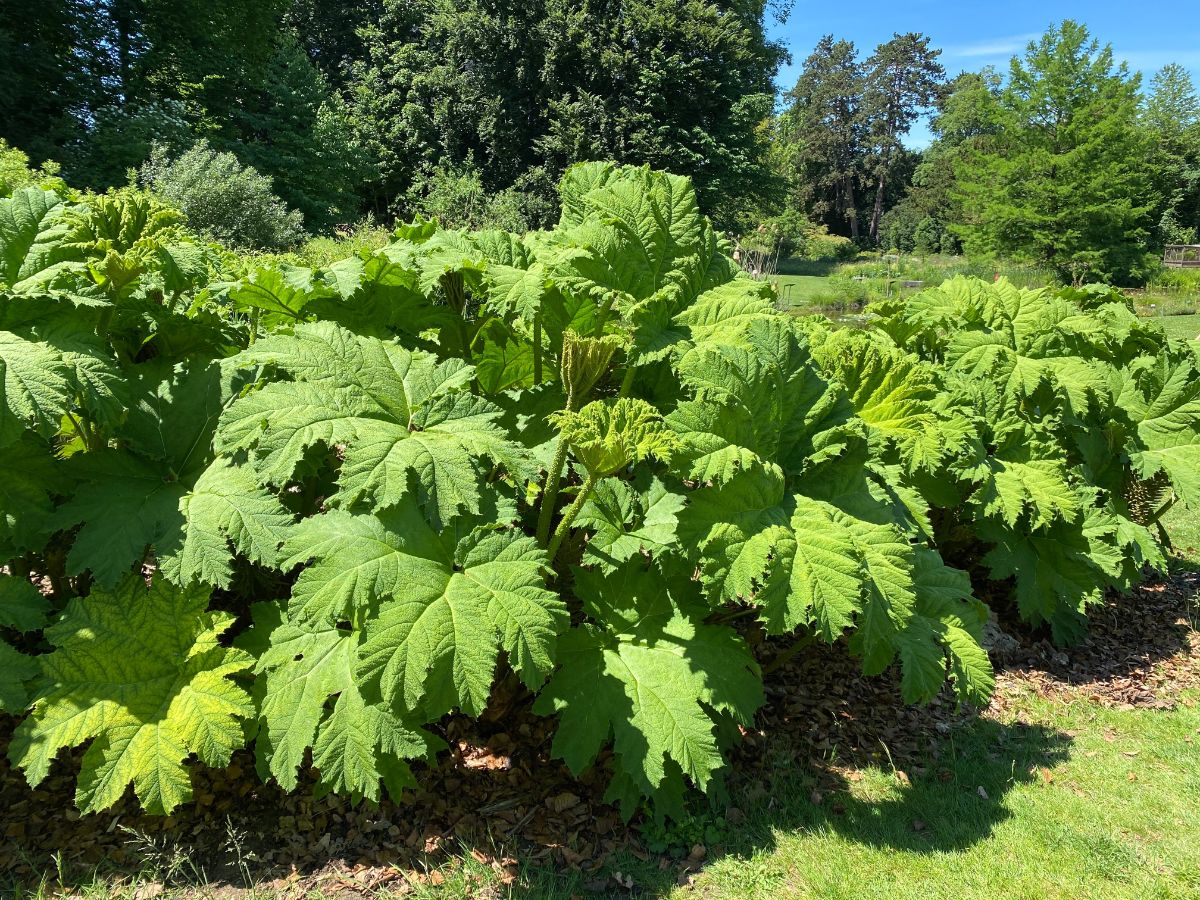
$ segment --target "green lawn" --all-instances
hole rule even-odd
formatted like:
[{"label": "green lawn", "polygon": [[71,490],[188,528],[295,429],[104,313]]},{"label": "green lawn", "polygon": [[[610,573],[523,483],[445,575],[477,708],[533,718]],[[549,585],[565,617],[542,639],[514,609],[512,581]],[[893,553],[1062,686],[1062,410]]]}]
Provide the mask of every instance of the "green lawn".
[{"label": "green lawn", "polygon": [[1179,564],[1200,567],[1200,510],[1186,508],[1178,504],[1169,511],[1164,521],[1175,548]]},{"label": "green lawn", "polygon": [[1189,340],[1194,339],[1200,334],[1200,314],[1192,315],[1168,316],[1157,317],[1156,321],[1160,323],[1170,337]]},{"label": "green lawn", "polygon": [[780,298],[793,307],[802,307],[821,299],[831,297],[833,293],[830,283],[830,279],[826,276],[810,275],[785,275],[781,274],[772,278],[772,282],[777,282]]},{"label": "green lawn", "polygon": [[1195,815],[1200,778],[1196,765],[1200,711],[1195,706],[1174,712],[1112,711],[1084,703],[1050,703],[1029,692],[1006,714],[1004,722],[981,721],[955,735],[951,759],[907,784],[885,770],[868,770],[860,782],[849,784],[841,816],[813,805],[801,779],[784,778],[770,791],[780,811],[755,815],[748,826],[748,855],[727,856],[710,865],[694,886],[701,897],[806,896],[831,898],[1150,897],[1200,897],[1200,830]]}]

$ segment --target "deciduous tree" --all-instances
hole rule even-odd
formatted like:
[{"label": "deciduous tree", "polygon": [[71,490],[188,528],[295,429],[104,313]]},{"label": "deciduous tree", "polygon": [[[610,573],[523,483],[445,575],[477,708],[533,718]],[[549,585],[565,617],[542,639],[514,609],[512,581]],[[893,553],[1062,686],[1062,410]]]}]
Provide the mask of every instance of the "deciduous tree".
[{"label": "deciduous tree", "polygon": [[783,115],[782,138],[791,146],[795,159],[794,167],[801,191],[801,201],[818,220],[857,240],[860,232],[856,185],[861,177],[866,130],[862,113],[862,101],[865,89],[864,72],[853,43],[825,35],[806,60],[798,81],[786,97],[788,106]]},{"label": "deciduous tree", "polygon": [[968,253],[1026,258],[1054,268],[1062,277],[1077,283],[1088,277],[1131,279],[1145,266],[1145,246],[1153,203],[1147,160],[1149,148],[1146,132],[1138,127],[1140,77],[1114,61],[1111,45],[1101,46],[1082,25],[1068,19],[1029,45],[1023,58],[1013,58],[1006,85],[981,99],[979,114],[987,124],[988,137],[975,151],[963,154],[956,165],[957,195],[965,219],[958,229]]}]

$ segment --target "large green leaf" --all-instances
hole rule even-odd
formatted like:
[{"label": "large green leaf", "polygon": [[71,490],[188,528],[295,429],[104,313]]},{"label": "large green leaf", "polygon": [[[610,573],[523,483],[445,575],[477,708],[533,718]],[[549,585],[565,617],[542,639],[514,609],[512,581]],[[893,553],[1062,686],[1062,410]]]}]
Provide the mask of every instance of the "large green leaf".
[{"label": "large green leaf", "polygon": [[641,477],[633,483],[614,478],[607,478],[598,482],[576,519],[575,526],[590,532],[583,559],[585,563],[598,565],[602,571],[612,571],[620,563],[644,553],[662,563],[663,557],[677,553],[677,535],[678,515],[686,502],[683,495],[672,491],[658,478]]},{"label": "large green leaf", "polygon": [[10,198],[0,199],[0,282],[17,291],[28,290],[41,284],[53,276],[56,265],[66,260],[78,260],[82,255],[65,244],[69,228],[61,216],[64,208],[61,198],[53,192],[30,187],[16,190]]},{"label": "large green leaf", "polygon": [[[68,557],[68,569],[73,575],[89,569],[99,584],[109,587],[144,558],[149,548],[159,548],[170,557],[177,549],[185,524],[185,511],[180,505],[206,469],[212,457],[210,445],[219,417],[233,394],[232,385],[218,364],[179,368],[158,382],[156,368],[146,372],[140,396],[117,432],[122,446],[102,448],[73,457],[68,463],[79,484],[73,496],[54,513],[53,522],[57,527],[80,526]],[[198,573],[179,569],[172,562],[167,565],[171,577],[192,577]],[[265,502],[260,491],[245,496],[246,509]]]},{"label": "large green leaf", "polygon": [[[726,627],[702,624],[693,607],[678,609],[668,597],[668,589],[656,571],[626,566],[621,569],[620,591],[614,591],[622,605],[643,597],[635,615],[609,616],[606,628],[586,623],[570,630],[561,640],[558,655],[560,666],[535,703],[535,710],[544,715],[558,713],[559,721],[553,749],[576,774],[593,763],[603,746],[612,738],[618,772],[633,780],[643,794],[653,797],[665,788],[669,764],[675,764],[703,790],[724,763],[718,746],[715,713],[747,726],[763,698],[757,667],[739,634]],[[603,598],[592,597],[591,610],[613,609]]]},{"label": "large green leaf", "polygon": [[25,430],[32,430],[43,436],[51,436],[56,433],[64,416],[71,407],[72,393],[72,369],[51,345],[0,330],[0,447],[15,442]]},{"label": "large green leaf", "polygon": [[219,639],[234,624],[232,615],[207,612],[208,590],[180,591],[160,581],[148,590],[139,576],[128,576],[113,594],[95,590],[87,597],[72,600],[62,618],[45,632],[55,650],[40,657],[33,711],[15,732],[8,754],[24,770],[32,786],[43,781],[60,749],[92,741],[84,755],[76,799],[83,811],[96,812],[116,804],[131,783],[145,810],[164,815],[192,797],[186,761],[193,754],[209,766],[224,767],[244,740],[241,720],[254,715],[250,696],[229,678],[254,665],[249,654],[222,646]]},{"label": "large green leaf", "polygon": [[232,573],[230,545],[249,559],[261,565],[274,566],[279,563],[279,547],[293,518],[277,497],[259,484],[250,468],[233,466],[226,458],[216,458],[179,502],[178,511],[184,522],[183,528],[167,538],[157,541],[159,565],[166,576],[179,585],[196,581],[229,588]]},{"label": "large green leaf", "polygon": [[[263,604],[255,608],[255,628],[268,631],[269,646],[258,660],[261,725],[256,746],[261,766],[287,790],[296,789],[298,768],[303,765],[306,751],[312,747],[314,764],[326,789],[378,801],[381,780],[396,800],[400,789],[416,784],[405,760],[429,755],[440,744],[431,736],[400,720],[385,706],[364,701],[354,674],[362,633],[327,623],[294,623],[281,616],[277,606]],[[336,697],[332,710],[328,705]]]},{"label": "large green leaf", "polygon": [[525,472],[528,465],[523,451],[496,424],[501,409],[468,391],[474,369],[457,359],[439,363],[433,356],[372,338],[361,337],[329,323],[315,323],[261,341],[237,358],[241,367],[268,366],[293,380],[274,380],[235,402],[222,418],[215,446],[224,452],[250,451],[250,464],[264,482],[282,486],[288,482],[308,449],[316,445],[340,448],[343,458],[334,505],[379,510],[398,503],[414,494],[446,521],[463,512],[480,512],[481,478],[491,467],[484,460],[506,464],[511,471]]},{"label": "large green leaf", "polygon": [[357,676],[406,709],[436,716],[456,706],[477,715],[488,699],[499,650],[505,650],[513,667],[531,688],[541,684],[553,663],[556,637],[566,623],[565,605],[545,587],[542,571],[547,565],[545,552],[531,539],[516,532],[479,529],[459,537],[453,529],[435,530],[412,503],[371,515],[352,516],[337,510],[296,525],[285,544],[286,566],[315,559],[296,581],[290,610],[295,621],[356,621],[365,635]]},{"label": "large green leaf", "polygon": [[741,471],[759,468],[779,476],[798,478],[843,454],[851,446],[864,444],[865,432],[840,387],[827,381],[817,371],[792,329],[784,322],[757,321],[748,325],[745,345],[705,344],[685,356],[678,366],[682,382],[696,395],[667,416],[667,422],[681,438],[682,448],[676,455],[687,476],[699,481],[725,482]]}]

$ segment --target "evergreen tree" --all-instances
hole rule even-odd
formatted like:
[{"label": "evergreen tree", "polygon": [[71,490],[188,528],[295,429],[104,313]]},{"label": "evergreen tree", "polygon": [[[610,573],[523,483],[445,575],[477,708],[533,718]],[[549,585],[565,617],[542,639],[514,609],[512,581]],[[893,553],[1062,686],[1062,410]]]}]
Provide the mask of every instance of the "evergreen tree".
[{"label": "evergreen tree", "polygon": [[1068,20],[1048,31],[1011,62],[1008,84],[984,99],[980,112],[987,121],[988,136],[977,149],[961,155],[956,163],[957,197],[964,219],[958,230],[969,254],[1022,257],[1053,268],[1064,278],[1076,282],[1093,276],[1127,280],[1144,269],[1148,222],[1154,203],[1147,162],[1148,146],[1145,130],[1138,128],[1140,77],[1114,64],[1111,46],[1101,46],[1082,25]]},{"label": "evergreen tree", "polygon": [[1177,63],[1170,63],[1161,69],[1153,78],[1143,117],[1148,126],[1158,132],[1178,139],[1200,122],[1200,102],[1190,75],[1187,70]]},{"label": "evergreen tree", "polygon": [[864,72],[853,43],[825,35],[806,60],[796,85],[786,96],[788,105],[783,115],[782,134],[794,157],[793,168],[799,181],[800,201],[813,218],[839,233],[847,234],[856,240],[861,236],[856,186],[862,176],[867,131],[862,113],[862,100],[865,88]]},{"label": "evergreen tree", "polygon": [[893,39],[879,46],[866,64],[865,87],[862,110],[872,154],[870,168],[875,184],[875,197],[870,219],[869,238],[872,243],[878,243],[880,221],[883,214],[886,190],[894,169],[903,154],[902,140],[922,114],[933,106],[943,86],[946,71],[937,60],[942,51],[930,48],[930,39],[920,33],[894,34]]},{"label": "evergreen tree", "polygon": [[289,206],[300,211],[308,228],[321,230],[356,217],[359,205],[358,188],[368,175],[368,163],[365,151],[355,142],[344,105],[294,36],[282,34],[261,82],[243,92],[241,101],[231,112],[223,129],[210,140],[216,148],[233,152],[244,163],[273,179],[278,194]]},{"label": "evergreen tree", "polygon": [[1143,121],[1152,134],[1154,181],[1162,199],[1161,207],[1158,212],[1158,238],[1164,243],[1194,243],[1200,240],[1200,103],[1190,76],[1182,66],[1172,63],[1155,75],[1143,112]]}]

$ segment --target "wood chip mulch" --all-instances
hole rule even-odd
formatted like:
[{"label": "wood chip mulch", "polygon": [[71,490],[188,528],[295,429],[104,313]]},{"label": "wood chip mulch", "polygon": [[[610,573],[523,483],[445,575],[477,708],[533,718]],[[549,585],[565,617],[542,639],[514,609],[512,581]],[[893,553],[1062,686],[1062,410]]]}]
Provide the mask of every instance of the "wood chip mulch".
[{"label": "wood chip mulch", "polygon": [[[1148,708],[1174,709],[1184,691],[1200,687],[1200,569],[1190,568],[1175,572],[1171,577],[1149,582],[1124,597],[1110,597],[1102,607],[1090,612],[1088,637],[1077,647],[1058,649],[1047,640],[1018,640],[1019,648],[996,661],[1003,671],[1000,688],[1027,686],[1050,698],[1076,698],[1118,709]],[[1002,702],[1007,691],[999,690],[992,706]]]},{"label": "wood chip mulch", "polygon": [[[400,804],[353,805],[335,796],[314,800],[306,784],[289,795],[257,778],[252,756],[243,750],[227,770],[193,769],[195,802],[167,818],[145,817],[130,797],[107,813],[81,817],[72,804],[79,752],[62,756],[45,782],[33,790],[0,754],[0,882],[35,884],[48,873],[60,872],[67,883],[84,883],[98,870],[119,877],[153,869],[165,881],[222,885],[230,892],[249,881],[282,895],[300,896],[312,888],[353,897],[441,882],[439,867],[453,854],[468,853],[506,884],[517,878],[518,860],[553,868],[575,868],[604,885],[606,862],[619,850],[650,861],[642,832],[603,800],[605,780],[599,766],[577,780],[550,753],[552,723],[531,714],[525,701],[476,721],[452,717],[444,728],[452,749],[435,768],[416,772],[423,787]],[[765,792],[766,768],[780,765],[780,753],[797,764],[848,772],[867,764],[915,767],[944,736],[978,713],[961,709],[945,694],[927,708],[903,705],[895,677],[863,678],[842,648],[813,646],[767,677],[767,704],[735,753],[731,796],[753,798]],[[1063,651],[1035,636],[1017,635],[997,663],[999,689],[986,715],[1001,715],[1017,694],[1030,688],[1051,698],[1071,695],[1119,708],[1172,708],[1183,689],[1200,686],[1199,572],[1183,572],[1094,611],[1089,639],[1079,647]],[[702,865],[700,855],[659,862],[679,868],[681,878]],[[5,754],[15,720],[0,716],[0,753]],[[768,665],[777,646],[760,647],[761,660]]]}]

